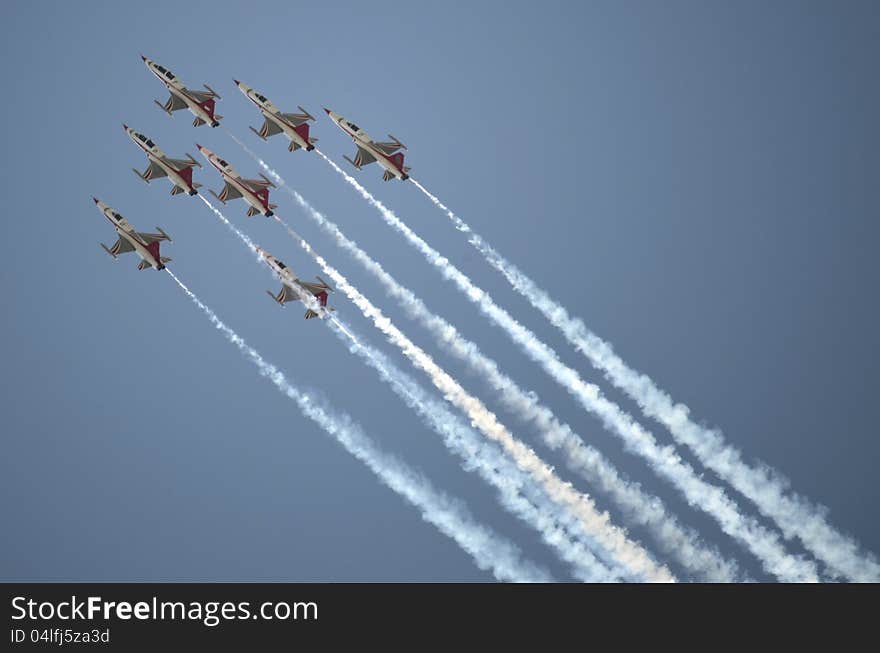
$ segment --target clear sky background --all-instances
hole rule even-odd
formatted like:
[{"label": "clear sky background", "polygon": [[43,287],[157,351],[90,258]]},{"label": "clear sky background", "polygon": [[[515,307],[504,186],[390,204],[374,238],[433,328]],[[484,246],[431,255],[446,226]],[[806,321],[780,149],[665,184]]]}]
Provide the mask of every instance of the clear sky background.
[{"label": "clear sky background", "polygon": [[[174,158],[205,144],[251,178],[259,169],[220,129],[192,128],[188,111],[168,117],[152,103],[168,94],[140,61],[140,52],[169,67],[192,88],[206,82],[220,93],[223,122],[367,250],[619,466],[760,580],[755,561],[683,502],[487,322],[314,154],[288,153],[282,136],[263,144],[246,128],[262,118],[231,82],[234,77],[254,86],[287,112],[301,104],[318,118],[311,132],[337,162],[355,147],[320,111],[328,105],[380,139],[390,131],[406,143],[413,175],[642,370],[754,459],[766,461],[789,477],[794,488],[830,508],[831,522],[880,553],[877,474],[878,244],[880,5],[874,2],[349,2],[9,2],[2,4],[5,255],[2,260],[0,516],[0,578],[7,580],[489,580],[468,557],[309,421],[218,334],[166,276],[137,269],[133,255],[114,263],[97,245],[116,238],[89,198],[96,194],[145,232],[160,224],[175,240],[162,248],[176,273],[227,322],[300,385],[320,390],[388,450],[396,452],[562,579],[571,578],[533,533],[501,511],[491,490],[460,467],[431,432],[318,322],[303,322],[301,309],[280,310],[263,291],[279,287],[195,197],[170,197],[167,179],[146,185],[131,173],[147,162],[121,128],[123,122],[147,134]],[[598,375],[476,255],[442,215],[412,185],[388,182],[374,165],[356,174],[371,191],[593,381]],[[273,192],[278,211],[402,327],[565,475],[564,465],[383,294],[375,282],[313,226],[283,192]],[[305,277],[317,271],[278,226],[262,217],[247,219],[240,200],[225,207],[226,216]],[[332,297],[340,315],[407,367],[339,292]],[[206,188],[221,189],[220,177],[207,166],[194,175]],[[609,394],[637,415],[637,407],[604,384]],[[663,444],[672,440],[660,426],[646,422]]]}]

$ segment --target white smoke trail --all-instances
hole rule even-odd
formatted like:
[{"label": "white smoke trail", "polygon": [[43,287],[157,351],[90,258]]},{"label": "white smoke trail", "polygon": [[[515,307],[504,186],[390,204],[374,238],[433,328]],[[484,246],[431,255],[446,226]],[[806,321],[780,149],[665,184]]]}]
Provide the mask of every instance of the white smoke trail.
[{"label": "white smoke trail", "polygon": [[599,451],[583,442],[567,424],[560,423],[552,412],[542,404],[534,393],[523,390],[512,379],[501,372],[495,362],[484,355],[475,344],[462,337],[453,325],[430,311],[421,299],[396,281],[383,267],[343,234],[337,225],[315,209],[274,170],[260,158],[245,148],[277,184],[289,193],[305,212],[328,234],[381,282],[388,294],[397,299],[407,312],[429,330],[448,351],[467,363],[474,371],[482,375],[498,395],[502,402],[520,418],[535,425],[549,447],[562,450],[569,466],[610,497],[619,505],[630,522],[650,528],[652,534],[665,553],[673,557],[690,572],[709,582],[732,582],[740,577],[737,565],[701,542],[695,532],[680,525],[674,516],[668,513],[661,500],[646,493],[637,485],[621,478],[614,466]]},{"label": "white smoke trail", "polygon": [[[552,519],[536,510],[533,504],[518,495],[518,489],[513,484],[510,477],[499,476],[497,470],[505,467],[505,459],[497,454],[488,461],[484,459],[467,461],[467,456],[476,452],[491,454],[489,449],[463,448],[459,442],[457,451],[473,469],[475,465],[485,480],[493,484],[500,491],[504,507],[537,530],[544,541],[556,549],[561,558],[574,566],[576,575],[581,581],[598,582],[619,580],[619,576],[600,563],[584,545],[574,541]],[[455,425],[440,413],[430,412],[428,403],[413,403],[414,392],[399,375],[392,374],[392,368],[387,367],[379,373],[396,382],[391,384],[393,389],[433,427],[437,425],[446,429],[437,431],[442,437],[454,444],[461,434],[456,431],[452,438],[447,433]],[[217,209],[203,197],[204,202],[221,221],[260,259],[258,246],[239,230]],[[368,350],[360,341],[340,320],[334,318],[332,322],[349,340],[349,347],[363,357]],[[311,294],[297,292],[301,300],[310,308],[319,313],[323,312]],[[557,509],[550,514],[556,514],[556,521],[565,522],[567,517]],[[379,359],[376,351],[373,356],[366,361],[374,367]],[[275,219],[293,233],[287,225],[276,215]],[[524,494],[535,494],[528,488],[523,490]],[[536,503],[541,501],[540,497],[532,500]]]},{"label": "white smoke trail", "polygon": [[690,448],[701,463],[713,471],[756,505],[761,513],[775,522],[787,538],[798,537],[806,549],[826,564],[831,574],[860,582],[880,582],[880,563],[869,552],[864,552],[855,540],[835,529],[826,519],[826,510],[811,503],[807,498],[790,491],[789,482],[776,471],[761,463],[751,465],[744,461],[740,450],[726,442],[720,430],[701,426],[690,420],[690,409],[685,404],[675,404],[670,395],[659,388],[650,377],[631,368],[615,353],[611,345],[589,330],[581,319],[574,317],[516,266],[503,257],[468,225],[418,182],[411,180],[438,208],[445,212],[458,230],[468,234],[468,241],[507,279],[511,286],[556,327],[576,349],[584,354],[595,368],[603,372],[606,379],[637,402],[644,414],[655,419],[668,429],[677,442]]},{"label": "white smoke trail", "polygon": [[284,394],[296,403],[303,414],[336,439],[348,452],[367,465],[385,485],[421,511],[422,518],[452,539],[473,558],[479,569],[490,571],[498,580],[521,582],[548,582],[553,580],[548,573],[533,563],[523,559],[517,548],[490,529],[476,522],[461,502],[435,490],[421,474],[405,465],[402,461],[381,451],[348,415],[336,413],[320,399],[293,386],[277,368],[266,361],[192,292],[185,284],[166,268],[169,274],[195,305],[199,307],[217,329],[259,369],[261,375],[267,378]]},{"label": "white smoke trail", "polygon": [[623,440],[628,450],[644,458],[655,472],[672,483],[684,496],[690,505],[700,508],[715,519],[724,532],[742,544],[758,558],[766,571],[784,581],[793,582],[818,581],[818,573],[814,563],[789,553],[775,533],[762,526],[758,521],[741,513],[736,503],[719,487],[708,483],[698,476],[690,465],[680,458],[671,447],[661,447],[654,437],[618,406],[603,396],[598,386],[585,382],[575,370],[563,364],[553,350],[496,304],[486,292],[472,283],[469,278],[431,247],[353,178],[316,148],[319,155],[371,205],[376,208],[386,223],[397,231],[468,298],[491,321],[504,330],[525,353],[579,401],[589,411],[600,417],[607,428]]},{"label": "white smoke trail", "polygon": [[352,353],[364,360],[425,423],[442,437],[445,445],[462,459],[465,470],[474,472],[498,490],[500,502],[506,510],[536,530],[546,544],[555,549],[562,559],[572,565],[575,576],[580,580],[588,582],[612,582],[631,577],[626,571],[612,561],[613,571],[601,563],[589,549],[596,546],[594,542],[580,543],[574,535],[579,529],[571,514],[560,510],[492,442],[479,438],[459,416],[454,414],[441,402],[432,397],[408,375],[400,370],[379,351],[367,345],[337,318],[330,319],[331,327]]},{"label": "white smoke trail", "polygon": [[258,260],[260,259],[257,246],[251,239],[228,220],[223,213],[219,210],[206,198],[200,194],[198,196],[215,215],[222,222],[257,256]]},{"label": "white smoke trail", "polygon": [[314,251],[302,237],[285,224],[287,231],[361,311],[413,364],[424,372],[448,401],[467,414],[476,428],[500,445],[516,462],[520,469],[527,471],[556,502],[574,512],[588,535],[634,573],[652,581],[665,582],[675,580],[666,568],[657,564],[644,549],[627,538],[626,534],[611,523],[607,513],[599,512],[590,498],[574,490],[570,483],[564,483],[533,451],[511,435],[491,411],[486,408],[479,399],[469,394],[426,353],[418,347],[406,336],[343,276]]}]

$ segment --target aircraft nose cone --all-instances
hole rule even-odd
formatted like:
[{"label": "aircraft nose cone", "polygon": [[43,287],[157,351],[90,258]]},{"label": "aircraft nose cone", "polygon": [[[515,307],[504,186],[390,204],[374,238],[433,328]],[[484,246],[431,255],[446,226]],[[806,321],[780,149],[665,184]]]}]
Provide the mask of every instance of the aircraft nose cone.
[{"label": "aircraft nose cone", "polygon": [[198,149],[200,150],[198,151],[203,151],[204,148],[199,144],[198,143],[196,144]]},{"label": "aircraft nose cone", "polygon": [[325,107],[323,107],[324,111],[329,115],[331,114],[331,110]]},{"label": "aircraft nose cone", "polygon": [[100,201],[95,197],[93,196],[92,198],[95,204],[96,202],[96,204]]},{"label": "aircraft nose cone", "polygon": [[147,60],[147,58],[142,54],[140,55],[143,61],[146,62]]},{"label": "aircraft nose cone", "polygon": [[235,79],[233,80],[236,85],[240,85],[240,81]]},{"label": "aircraft nose cone", "polygon": [[123,127],[126,131],[128,130],[128,126],[124,123],[123,122]]}]

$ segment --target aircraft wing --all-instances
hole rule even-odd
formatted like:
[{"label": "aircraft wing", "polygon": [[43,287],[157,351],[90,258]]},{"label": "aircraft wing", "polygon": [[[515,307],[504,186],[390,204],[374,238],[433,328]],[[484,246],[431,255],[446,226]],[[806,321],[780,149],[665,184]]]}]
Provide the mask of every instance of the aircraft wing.
[{"label": "aircraft wing", "polygon": [[393,142],[375,142],[371,144],[377,149],[381,151],[386,155],[390,155],[399,150],[403,146],[399,143]]},{"label": "aircraft wing", "polygon": [[358,150],[355,158],[353,162],[356,168],[360,168],[371,163],[376,161],[376,158],[366,150],[359,146],[358,145]]},{"label": "aircraft wing", "polygon": [[188,159],[175,159],[167,157],[164,157],[163,161],[176,170],[179,171],[198,165],[198,163],[192,160]]},{"label": "aircraft wing", "polygon": [[121,254],[131,252],[135,250],[134,246],[127,240],[121,236],[119,236],[115,244],[107,250],[111,255],[115,257]]},{"label": "aircraft wing", "polygon": [[163,232],[161,233],[152,233],[138,232],[136,236],[140,237],[143,242],[148,245],[154,242],[161,241],[169,241],[171,240],[169,236]]},{"label": "aircraft wing", "polygon": [[183,100],[171,92],[169,99],[162,108],[167,112],[170,113],[174,111],[187,108],[187,104]]},{"label": "aircraft wing", "polygon": [[276,301],[282,305],[289,301],[299,301],[300,298],[296,292],[291,287],[284,283],[281,290],[277,295],[273,296]]},{"label": "aircraft wing", "polygon": [[297,280],[300,285],[314,295],[317,295],[327,290],[328,288],[322,284],[307,282],[301,280]]},{"label": "aircraft wing", "polygon": [[265,118],[264,122],[258,133],[259,136],[264,139],[280,133],[282,131],[280,127],[273,121],[267,118]]},{"label": "aircraft wing", "polygon": [[312,118],[309,114],[303,113],[281,113],[282,117],[287,121],[291,123],[293,126],[297,126],[303,123]]},{"label": "aircraft wing", "polygon": [[265,180],[245,179],[240,179],[240,182],[249,187],[251,190],[256,191],[267,188],[273,184]]},{"label": "aircraft wing", "polygon": [[167,176],[167,174],[161,166],[151,160],[148,167],[141,176],[144,180],[148,182],[151,180]]},{"label": "aircraft wing", "polygon": [[199,103],[203,103],[212,98],[218,97],[215,93],[207,91],[198,91],[185,88],[184,90],[188,95],[194,99]]},{"label": "aircraft wing", "polygon": [[241,193],[233,186],[228,182],[226,182],[223,189],[219,195],[218,198],[221,202],[225,202],[231,199],[236,199],[242,197]]}]

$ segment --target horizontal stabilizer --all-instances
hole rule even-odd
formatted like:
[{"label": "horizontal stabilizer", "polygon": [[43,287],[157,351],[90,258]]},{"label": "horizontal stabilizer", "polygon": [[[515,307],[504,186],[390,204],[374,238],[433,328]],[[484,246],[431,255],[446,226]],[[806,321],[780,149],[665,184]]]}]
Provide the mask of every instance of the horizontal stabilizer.
[{"label": "horizontal stabilizer", "polygon": [[292,152],[298,149],[300,149],[300,145],[294,141],[290,141],[288,148],[289,151]]},{"label": "horizontal stabilizer", "polygon": [[383,181],[388,181],[394,178],[396,176],[391,172],[386,170],[383,175]]},{"label": "horizontal stabilizer", "polygon": [[305,314],[305,316],[304,316],[306,320],[318,317],[318,313],[310,309],[308,309]]},{"label": "horizontal stabilizer", "polygon": [[193,122],[193,126],[196,127],[206,124],[204,120],[199,117],[196,117]]},{"label": "horizontal stabilizer", "polygon": [[171,191],[171,196],[177,195],[182,193],[186,190],[185,189],[179,186],[174,186]]},{"label": "horizontal stabilizer", "polygon": [[149,263],[145,260],[141,260],[139,264],[138,265],[138,270],[144,270],[152,267],[150,263]]},{"label": "horizontal stabilizer", "polygon": [[260,211],[252,206],[248,209],[247,213],[247,217],[252,217],[260,213]]},{"label": "horizontal stabilizer", "polygon": [[171,262],[173,259],[169,257],[165,257],[164,256],[160,257],[160,261],[163,265],[164,264],[168,262]]}]

